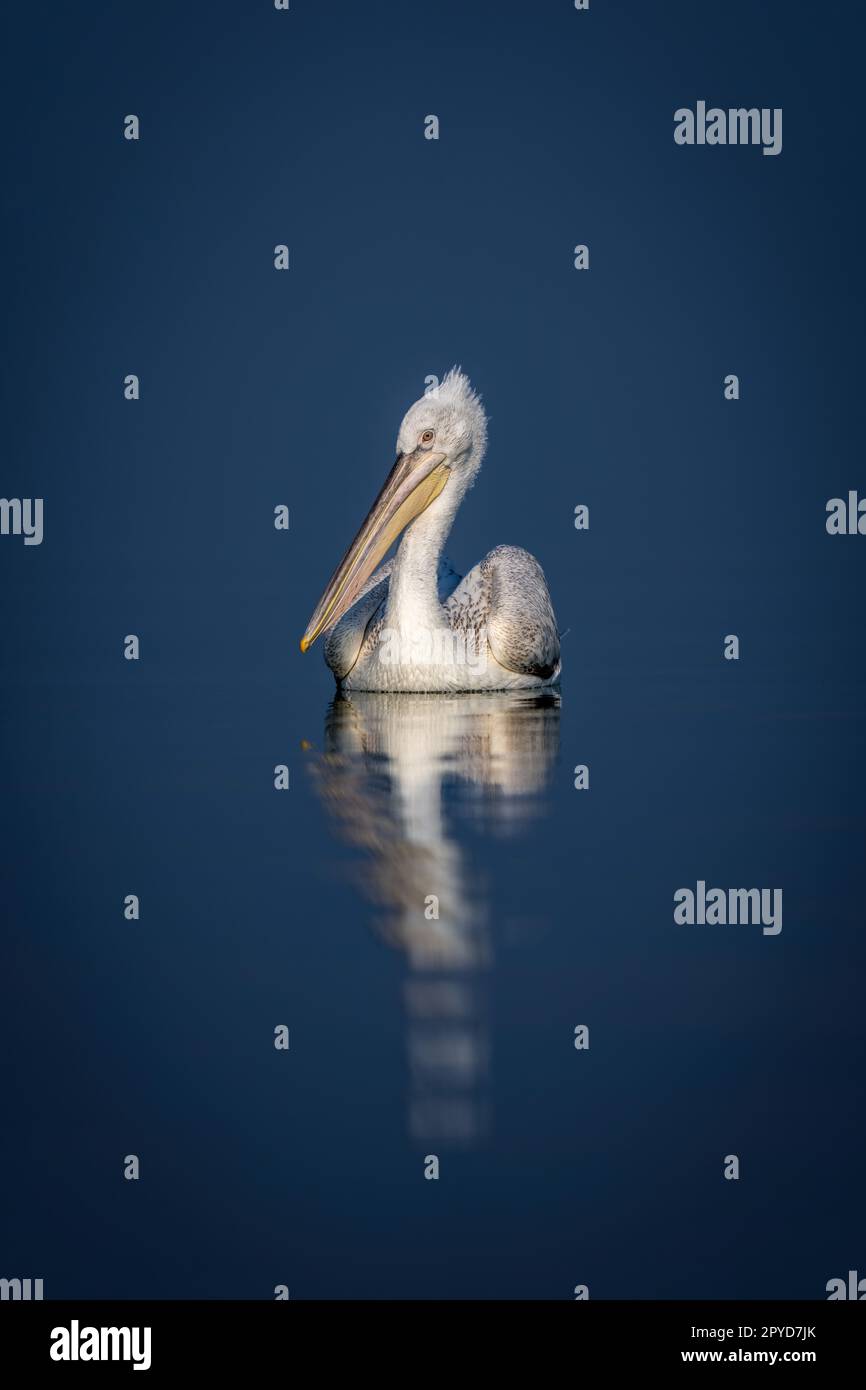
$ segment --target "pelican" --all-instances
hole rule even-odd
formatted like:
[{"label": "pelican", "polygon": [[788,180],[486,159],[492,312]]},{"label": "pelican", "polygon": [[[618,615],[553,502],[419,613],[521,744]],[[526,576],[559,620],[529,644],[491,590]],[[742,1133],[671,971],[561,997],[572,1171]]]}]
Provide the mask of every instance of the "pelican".
[{"label": "pelican", "polygon": [[[440,385],[410,406],[399,429],[396,461],[366,518],[318,602],[300,644],[303,653],[325,632],[324,656],[341,690],[431,692],[536,689],[556,683],[560,673],[560,641],[544,573],[536,559],[522,548],[500,544],[462,578],[444,556],[443,549],[460,504],[477,477],[487,445],[487,418],[480,400],[460,368],[452,368]],[[381,564],[392,543],[403,534],[396,556]]]}]

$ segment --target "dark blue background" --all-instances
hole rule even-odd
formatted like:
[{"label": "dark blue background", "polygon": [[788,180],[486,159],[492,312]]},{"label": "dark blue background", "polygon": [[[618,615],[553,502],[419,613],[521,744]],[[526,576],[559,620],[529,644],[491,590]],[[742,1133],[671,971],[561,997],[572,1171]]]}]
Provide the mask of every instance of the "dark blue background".
[{"label": "dark blue background", "polygon": [[[5,7],[2,102],[5,314],[2,495],[45,497],[44,545],[0,537],[3,706],[4,1101],[0,1276],[44,1277],[46,1297],[269,1297],[280,1282],[296,1297],[567,1297],[579,1281],[596,1297],[823,1297],[827,1279],[866,1267],[863,1192],[863,539],[826,536],[825,500],[866,484],[862,458],[863,262],[860,208],[863,31],[850,3],[604,3],[578,14],[568,0],[339,3],[94,3]],[[491,1132],[484,1144],[446,1155],[438,1184],[421,1179],[423,1153],[406,1131],[400,957],[375,936],[302,764],[301,740],[319,745],[332,685],[317,651],[302,659],[296,644],[322,586],[386,473],[402,411],[455,360],[463,363],[490,409],[490,455],[448,550],[463,569],[500,541],[523,544],[543,561],[565,637],[561,747],[546,813],[515,847],[481,835],[470,844],[489,889],[493,928]],[[783,887],[784,932],[673,927],[672,892],[699,878],[721,885]],[[674,145],[673,110],[696,102],[784,108],[784,152]],[[574,763],[591,765],[590,794],[573,793]],[[276,762],[292,766],[292,791],[273,792]],[[122,660],[122,637],[140,634],[141,662]],[[726,1153],[741,1155],[740,1183],[720,1177]],[[721,660],[724,634],[741,638],[740,663]],[[140,893],[142,922],[124,922],[122,900]],[[592,1026],[589,1054],[570,1045],[577,1022]],[[139,1183],[122,1181],[123,1155],[142,1159]],[[589,243],[590,273],[573,271],[575,243]],[[277,1022],[291,1026],[291,1052],[270,1045]],[[141,401],[123,401],[126,373],[141,375]],[[726,373],[740,375],[741,401],[722,400]],[[278,242],[291,246],[290,273],[272,269]],[[128,112],[142,119],[138,144],[121,138]],[[292,508],[289,534],[271,526],[279,502]],[[576,503],[590,505],[591,530],[574,532]],[[422,139],[428,112],[441,119],[440,141]]]}]

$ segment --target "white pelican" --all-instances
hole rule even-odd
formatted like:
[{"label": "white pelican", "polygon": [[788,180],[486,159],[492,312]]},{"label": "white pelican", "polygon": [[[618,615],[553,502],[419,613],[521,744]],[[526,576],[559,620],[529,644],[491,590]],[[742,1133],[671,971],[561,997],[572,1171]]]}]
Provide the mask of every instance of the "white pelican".
[{"label": "white pelican", "polygon": [[[300,644],[303,652],[325,631],[325,658],[340,688],[350,690],[431,692],[535,689],[555,683],[560,675],[560,639],[543,571],[534,557],[520,547],[497,546],[462,579],[443,556],[443,547],[464,496],[478,474],[486,447],[487,423],[484,408],[465,375],[456,367],[447,374],[440,386],[413,404],[404,417],[397,440],[397,459],[367,517],[322,595]],[[394,541],[405,531],[394,559],[379,564]]]}]

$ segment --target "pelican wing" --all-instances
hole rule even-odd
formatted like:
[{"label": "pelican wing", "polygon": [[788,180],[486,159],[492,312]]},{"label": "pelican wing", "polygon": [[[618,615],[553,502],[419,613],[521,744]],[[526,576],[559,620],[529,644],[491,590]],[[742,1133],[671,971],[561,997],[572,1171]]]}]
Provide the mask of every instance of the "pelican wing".
[{"label": "pelican wing", "polygon": [[502,545],[489,552],[480,565],[488,593],[487,635],[490,648],[497,662],[507,669],[519,674],[534,675],[545,681],[557,673],[560,661],[560,642],[556,620],[543,570],[537,560],[523,548]]},{"label": "pelican wing", "polygon": [[327,664],[337,679],[342,680],[351,670],[359,656],[367,630],[387,597],[389,576],[394,563],[392,558],[379,567],[367,582],[356,602],[328,633],[324,645],[324,655]]}]

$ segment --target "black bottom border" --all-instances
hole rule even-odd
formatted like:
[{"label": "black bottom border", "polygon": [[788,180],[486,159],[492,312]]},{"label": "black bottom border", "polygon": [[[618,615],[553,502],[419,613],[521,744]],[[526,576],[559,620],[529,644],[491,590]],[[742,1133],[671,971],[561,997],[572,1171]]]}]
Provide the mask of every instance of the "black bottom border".
[{"label": "black bottom border", "polygon": [[[186,1372],[223,1374],[271,1365],[305,1375],[296,1356],[310,1353],[316,1360],[309,1370],[332,1371],[342,1363],[356,1375],[390,1359],[395,1374],[426,1379],[440,1365],[449,1377],[482,1360],[486,1366],[503,1358],[515,1372],[523,1360],[534,1380],[554,1373],[548,1358],[564,1354],[573,1368],[592,1363],[601,1369],[657,1371],[710,1364],[776,1367],[805,1366],[823,1372],[856,1367],[862,1356],[866,1311],[843,1301],[628,1301],[588,1300],[581,1302],[320,1301],[291,1298],[286,1301],[60,1301],[0,1303],[0,1372],[31,1369],[59,1376],[133,1373],[136,1362],[149,1379]],[[88,1359],[96,1348],[105,1359]]]}]

